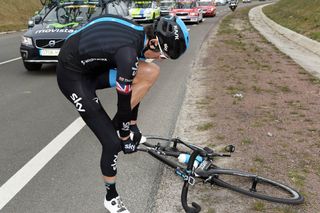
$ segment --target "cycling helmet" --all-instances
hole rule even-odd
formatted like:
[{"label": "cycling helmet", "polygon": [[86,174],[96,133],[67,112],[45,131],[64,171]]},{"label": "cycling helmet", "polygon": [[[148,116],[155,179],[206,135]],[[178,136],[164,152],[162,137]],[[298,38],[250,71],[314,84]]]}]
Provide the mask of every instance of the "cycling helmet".
[{"label": "cycling helmet", "polygon": [[189,33],[186,26],[180,18],[175,16],[164,16],[166,17],[161,17],[159,21],[156,22],[154,27],[155,33],[159,40],[159,44],[166,55],[167,55],[172,59],[176,59],[180,57],[189,47]]}]

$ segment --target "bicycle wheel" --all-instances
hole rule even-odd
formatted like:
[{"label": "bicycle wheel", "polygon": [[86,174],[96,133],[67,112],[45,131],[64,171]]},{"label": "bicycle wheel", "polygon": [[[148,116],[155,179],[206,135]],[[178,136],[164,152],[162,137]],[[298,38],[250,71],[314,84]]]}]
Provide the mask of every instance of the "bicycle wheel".
[{"label": "bicycle wheel", "polygon": [[224,169],[216,168],[208,171],[209,176],[212,176],[210,183],[218,185],[246,195],[268,201],[286,204],[299,204],[303,203],[304,199],[302,195],[301,195],[294,189],[281,183],[253,174],[241,171],[234,170],[230,169]]}]

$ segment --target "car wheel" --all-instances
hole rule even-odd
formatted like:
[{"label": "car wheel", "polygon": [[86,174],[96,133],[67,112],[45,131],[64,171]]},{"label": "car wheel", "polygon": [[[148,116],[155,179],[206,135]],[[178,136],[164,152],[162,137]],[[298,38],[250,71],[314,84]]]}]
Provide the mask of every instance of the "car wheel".
[{"label": "car wheel", "polygon": [[24,62],[24,67],[29,71],[36,71],[41,69],[42,65],[41,63],[36,63]]}]

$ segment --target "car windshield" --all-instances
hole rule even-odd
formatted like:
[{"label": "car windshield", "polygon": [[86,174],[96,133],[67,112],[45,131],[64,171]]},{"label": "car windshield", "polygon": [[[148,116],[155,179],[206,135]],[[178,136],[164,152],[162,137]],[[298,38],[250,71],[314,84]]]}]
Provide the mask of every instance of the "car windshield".
[{"label": "car windshield", "polygon": [[160,5],[162,7],[169,7],[173,5],[173,3],[171,2],[161,2]]},{"label": "car windshield", "polygon": [[133,5],[134,8],[151,8],[152,7],[152,3],[150,2],[135,2]]},{"label": "car windshield", "polygon": [[210,2],[201,2],[200,0],[199,5],[200,6],[212,6],[212,3]]},{"label": "car windshield", "polygon": [[177,2],[175,6],[176,9],[189,9],[194,7],[194,3],[192,2]]},{"label": "car windshield", "polygon": [[51,24],[52,23],[66,24],[74,22],[76,22],[80,24],[82,23],[86,23],[93,18],[98,16],[102,13],[102,8],[100,7],[96,7],[96,5],[65,5],[63,6],[57,7],[51,10],[48,14],[44,19],[43,22]]}]

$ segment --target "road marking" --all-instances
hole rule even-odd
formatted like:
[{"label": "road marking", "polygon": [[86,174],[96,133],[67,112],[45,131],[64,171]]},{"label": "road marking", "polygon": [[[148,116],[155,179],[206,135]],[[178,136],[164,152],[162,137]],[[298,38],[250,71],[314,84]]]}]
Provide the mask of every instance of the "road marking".
[{"label": "road marking", "polygon": [[81,117],[79,117],[74,121],[64,130],[57,136],[45,147],[35,156],[27,163],[6,182],[0,187],[0,210],[29,182],[57,153],[82,129],[85,125],[85,124]]},{"label": "road marking", "polygon": [[18,60],[20,60],[22,58],[20,57],[12,59],[2,62],[0,62],[0,66],[1,65],[12,62]]}]

